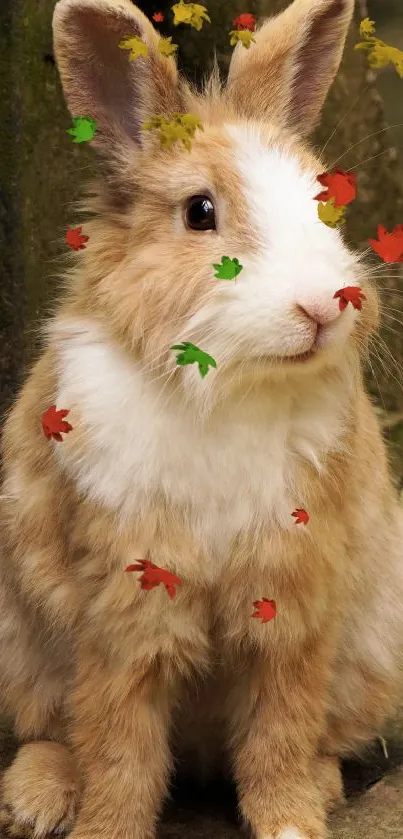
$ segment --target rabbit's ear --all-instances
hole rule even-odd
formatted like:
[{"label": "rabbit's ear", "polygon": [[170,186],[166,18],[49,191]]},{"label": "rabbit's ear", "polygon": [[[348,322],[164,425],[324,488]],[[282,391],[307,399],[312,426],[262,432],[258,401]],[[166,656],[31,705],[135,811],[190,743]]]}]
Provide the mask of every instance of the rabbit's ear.
[{"label": "rabbit's ear", "polygon": [[[159,36],[146,16],[128,0],[59,0],[55,7],[53,19],[54,49],[66,101],[72,116],[88,116],[97,121],[97,130],[91,144],[108,155],[119,154],[119,148],[128,144],[139,144],[141,140],[140,126],[148,117],[157,114],[166,114],[181,110],[176,65],[172,58],[164,57],[158,50]],[[130,60],[130,50],[118,47],[121,41],[132,36],[140,37],[147,46],[149,55]]]},{"label": "rabbit's ear", "polygon": [[260,118],[272,120],[300,134],[306,135],[314,128],[331,84],[338,70],[354,8],[354,0],[295,0],[286,10],[263,24],[255,34],[255,42],[247,49],[241,44],[237,44],[231,61],[227,85],[227,93],[243,115],[256,119]]}]

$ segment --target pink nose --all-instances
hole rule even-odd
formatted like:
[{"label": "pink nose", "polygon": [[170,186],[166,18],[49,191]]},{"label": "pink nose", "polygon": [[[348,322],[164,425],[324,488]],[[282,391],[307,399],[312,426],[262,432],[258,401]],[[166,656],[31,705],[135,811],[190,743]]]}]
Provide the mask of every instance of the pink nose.
[{"label": "pink nose", "polygon": [[331,298],[330,301],[313,301],[302,304],[298,303],[297,307],[301,312],[318,325],[326,325],[337,319],[340,315],[340,309],[337,300]]}]

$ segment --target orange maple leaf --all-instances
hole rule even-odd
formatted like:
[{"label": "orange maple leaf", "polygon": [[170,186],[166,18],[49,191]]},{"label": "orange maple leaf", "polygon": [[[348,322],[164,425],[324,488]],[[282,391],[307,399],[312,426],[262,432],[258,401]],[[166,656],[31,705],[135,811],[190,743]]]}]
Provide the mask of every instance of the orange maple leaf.
[{"label": "orange maple leaf", "polygon": [[251,617],[256,618],[261,618],[261,623],[265,623],[275,618],[277,611],[276,606],[276,602],[267,598],[263,597],[262,599],[254,602],[253,605],[257,611],[252,614]]},{"label": "orange maple leaf", "polygon": [[68,228],[66,234],[66,239],[67,243],[74,251],[78,251],[85,248],[85,244],[89,239],[88,235],[82,234],[81,235],[82,225],[74,229]]},{"label": "orange maple leaf", "polygon": [[60,442],[63,441],[62,433],[67,433],[71,431],[73,427],[64,418],[69,414],[69,410],[64,409],[56,410],[56,405],[51,405],[42,416],[42,425],[45,436],[49,439],[53,439]]},{"label": "orange maple leaf", "polygon": [[337,168],[331,173],[323,173],[316,178],[320,184],[326,188],[316,196],[314,200],[323,201],[327,201],[333,197],[335,207],[342,206],[346,206],[354,200],[357,194],[357,181],[356,174]]},{"label": "orange maple leaf", "polygon": [[385,262],[390,263],[399,262],[403,262],[403,225],[396,225],[392,232],[388,233],[386,229],[383,225],[378,225],[377,231],[378,235],[378,240],[370,239],[369,243],[371,246]]},{"label": "orange maple leaf", "polygon": [[163,22],[164,18],[164,14],[161,12],[156,12],[152,15],[152,19],[157,23],[159,23]]},{"label": "orange maple leaf", "polygon": [[332,298],[339,298],[339,308],[341,312],[346,308],[349,302],[351,302],[354,308],[358,310],[362,310],[362,300],[366,300],[366,296],[359,287],[353,286],[348,286],[336,291]]},{"label": "orange maple leaf", "polygon": [[174,597],[176,593],[175,586],[183,584],[177,576],[165,569],[158,567],[149,560],[140,559],[136,564],[129,565],[125,570],[129,572],[136,571],[143,571],[142,575],[139,579],[141,584],[141,589],[146,590],[150,590],[163,583],[170,598]]},{"label": "orange maple leaf", "polygon": [[256,19],[253,14],[249,13],[244,13],[237,16],[233,21],[233,26],[237,29],[241,30],[242,29],[246,29],[250,31],[254,31],[256,26]]},{"label": "orange maple leaf", "polygon": [[305,510],[301,508],[297,508],[291,515],[296,518],[295,524],[300,524],[302,523],[306,525],[308,523],[309,519],[309,514]]}]

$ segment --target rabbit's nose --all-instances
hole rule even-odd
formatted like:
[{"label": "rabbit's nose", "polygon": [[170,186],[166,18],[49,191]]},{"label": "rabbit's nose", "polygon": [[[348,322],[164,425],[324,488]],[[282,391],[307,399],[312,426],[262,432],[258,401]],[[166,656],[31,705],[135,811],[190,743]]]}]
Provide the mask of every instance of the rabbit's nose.
[{"label": "rabbit's nose", "polygon": [[297,303],[297,309],[319,326],[324,326],[336,320],[340,315],[340,309],[337,300],[332,298],[328,301],[317,301],[319,300],[301,303]]}]

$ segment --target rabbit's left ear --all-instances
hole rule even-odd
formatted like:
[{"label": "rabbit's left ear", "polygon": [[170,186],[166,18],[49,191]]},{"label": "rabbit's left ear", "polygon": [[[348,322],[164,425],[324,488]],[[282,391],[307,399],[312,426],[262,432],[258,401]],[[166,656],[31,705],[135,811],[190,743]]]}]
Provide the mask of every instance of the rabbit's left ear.
[{"label": "rabbit's left ear", "polygon": [[241,44],[237,44],[231,61],[227,85],[227,94],[241,115],[257,119],[266,118],[303,135],[309,134],[316,124],[329,89],[338,70],[354,8],[354,0],[295,0],[286,10],[268,21],[255,33],[255,42],[247,49]]}]

